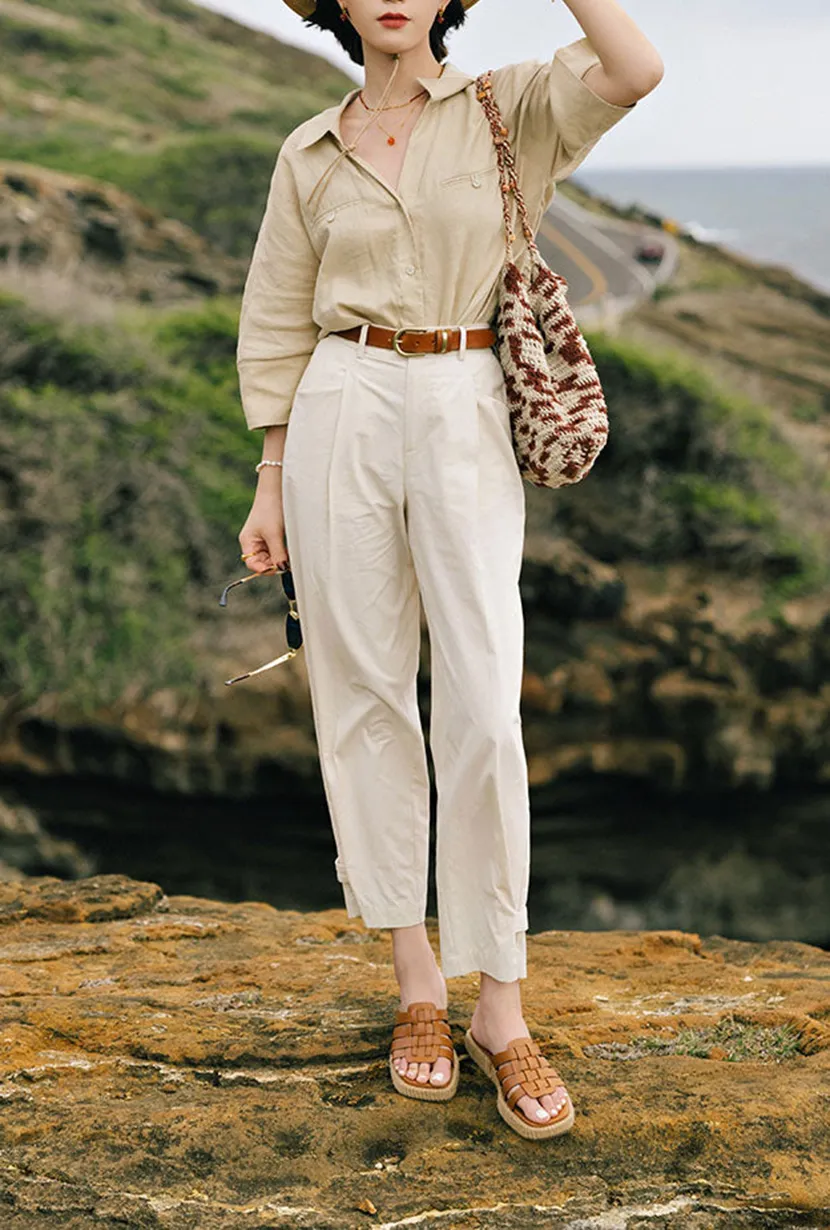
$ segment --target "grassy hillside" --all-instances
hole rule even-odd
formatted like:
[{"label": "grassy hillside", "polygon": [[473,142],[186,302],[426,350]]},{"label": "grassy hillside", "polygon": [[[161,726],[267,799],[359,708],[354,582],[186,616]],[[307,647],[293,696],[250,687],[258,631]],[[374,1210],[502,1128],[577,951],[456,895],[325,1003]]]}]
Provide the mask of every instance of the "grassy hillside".
[{"label": "grassy hillside", "polygon": [[[115,306],[108,322],[68,319],[5,294],[0,299],[0,550],[6,563],[0,578],[0,681],[3,693],[30,700],[45,690],[67,691],[78,701],[92,703],[129,691],[198,681],[191,654],[195,628],[216,615],[218,589],[238,568],[236,536],[249,507],[256,442],[243,426],[234,362],[238,304],[223,297],[195,307]],[[791,523],[786,491],[806,480],[803,461],[780,437],[767,409],[725,395],[693,369],[599,335],[588,335],[616,422],[603,462],[584,484],[543,498],[558,527],[603,559],[637,558],[656,565],[681,559],[758,576],[772,598],[822,583],[821,544]]]},{"label": "grassy hillside", "polygon": [[54,318],[4,294],[0,299],[0,549],[5,563],[0,582],[0,680],[3,694],[30,699],[47,690],[68,691],[78,702],[107,700],[135,687],[174,685],[194,678],[188,643],[195,622],[214,612],[220,583],[238,555],[235,540],[252,486],[250,472],[255,450],[240,422],[233,365],[236,305],[219,303],[167,318],[155,310],[124,310],[110,323],[80,323]]},{"label": "grassy hillside", "polygon": [[[568,496],[593,527],[591,548],[627,564],[622,568],[634,594],[644,597],[641,563],[654,561],[656,540],[662,543],[662,561],[645,581],[648,591],[660,585],[667,558],[694,560],[679,540],[689,541],[675,514],[678,503],[694,504],[704,558],[718,558],[721,573],[705,580],[723,593],[726,607],[734,607],[735,571],[761,565],[762,588],[738,608],[750,612],[757,601],[773,611],[789,593],[813,591],[814,599],[799,603],[799,620],[819,616],[829,557],[830,493],[826,477],[830,466],[830,296],[779,266],[760,264],[726,248],[679,235],[679,261],[671,281],[623,318],[614,331],[614,347],[633,359],[632,381],[617,386],[611,406],[614,429],[600,469],[615,495],[615,504],[593,503],[588,485]],[[710,428],[720,419],[718,431],[700,433],[699,420],[670,389],[681,371],[683,383],[705,381],[715,396],[707,400]],[[559,189],[598,215],[629,218],[641,226],[650,218],[636,207],[620,210],[586,192],[574,179]],[[640,377],[635,374],[644,364],[668,398],[658,397],[661,413],[639,400]],[[535,529],[550,525],[550,501],[545,493],[530,492],[530,521]],[[672,585],[693,591],[703,578],[699,567],[672,567]],[[665,457],[675,466],[678,455],[686,456],[687,479],[666,477]],[[747,539],[734,526],[754,522],[757,530]],[[640,441],[634,452],[625,441],[634,431]],[[598,340],[597,357],[604,355],[604,340]],[[743,459],[736,470],[733,454]],[[756,552],[763,542],[763,562]]]},{"label": "grassy hillside", "polygon": [[253,31],[182,0],[63,0],[6,0],[0,7],[0,147],[4,157],[104,179],[139,195],[146,204],[188,224],[233,255],[246,254],[262,212],[269,174],[283,137],[311,113],[340,99],[352,81],[323,59]]}]

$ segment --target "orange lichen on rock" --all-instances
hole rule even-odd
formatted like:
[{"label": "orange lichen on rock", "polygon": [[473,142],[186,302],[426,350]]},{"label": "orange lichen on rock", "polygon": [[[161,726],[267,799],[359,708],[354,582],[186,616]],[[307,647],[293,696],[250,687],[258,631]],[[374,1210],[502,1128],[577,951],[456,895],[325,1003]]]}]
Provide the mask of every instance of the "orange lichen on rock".
[{"label": "orange lichen on rock", "polygon": [[[39,878],[0,884],[0,983],[4,1021],[0,1057],[4,1152],[0,1173],[5,1226],[122,1224],[162,1227],[341,1226],[365,1225],[367,1213],[386,1226],[434,1210],[456,1227],[566,1226],[614,1210],[616,1228],[655,1220],[662,1228],[784,1226],[795,1215],[821,1226],[830,1206],[826,1119],[830,1090],[829,953],[797,942],[746,943],[677,932],[550,932],[528,936],[529,976],[523,986],[525,1016],[532,1033],[566,1080],[577,1111],[572,1132],[543,1145],[513,1136],[498,1117],[489,1083],[468,1062],[461,1043],[476,998],[474,973],[449,983],[450,1021],[463,1068],[455,1099],[429,1108],[400,1098],[387,1080],[386,1053],[397,996],[388,931],[370,931],[340,910],[280,912],[260,902],[222,903],[189,896],[166,897],[161,886],[101,875],[74,881]],[[736,1061],[743,1027],[770,1041],[763,1057]],[[429,935],[438,951],[435,921],[428,919]]]}]

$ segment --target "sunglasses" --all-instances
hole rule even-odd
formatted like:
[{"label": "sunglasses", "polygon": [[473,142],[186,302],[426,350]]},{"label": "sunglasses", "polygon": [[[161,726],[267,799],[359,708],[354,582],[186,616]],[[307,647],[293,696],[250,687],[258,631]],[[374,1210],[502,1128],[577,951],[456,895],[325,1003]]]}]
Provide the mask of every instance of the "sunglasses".
[{"label": "sunglasses", "polygon": [[254,572],[227,585],[219,598],[219,604],[223,607],[227,606],[228,593],[234,588],[264,576],[280,575],[283,590],[289,604],[289,610],[286,617],[286,638],[289,648],[287,652],[257,668],[225,681],[226,685],[231,685],[277,666],[293,658],[302,646],[303,642],[302,632],[296,602],[293,578],[290,570],[273,568],[263,572]]}]

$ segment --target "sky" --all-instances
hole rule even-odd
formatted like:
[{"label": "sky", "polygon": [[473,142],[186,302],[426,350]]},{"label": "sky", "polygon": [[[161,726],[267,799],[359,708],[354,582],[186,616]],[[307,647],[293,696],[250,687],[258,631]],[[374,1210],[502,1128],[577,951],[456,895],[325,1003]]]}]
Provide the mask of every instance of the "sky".
[{"label": "sky", "polygon": [[[628,0],[622,6],[657,49],[666,67],[661,84],[605,136],[591,156],[592,169],[830,165],[830,0]],[[548,0],[480,0],[469,12],[466,26],[447,38],[448,59],[471,75],[507,63],[552,58],[557,47],[582,36],[581,28],[565,3]],[[202,0],[204,5],[329,59],[360,85],[363,81],[362,68],[352,63],[329,33],[311,29],[281,0]]]}]

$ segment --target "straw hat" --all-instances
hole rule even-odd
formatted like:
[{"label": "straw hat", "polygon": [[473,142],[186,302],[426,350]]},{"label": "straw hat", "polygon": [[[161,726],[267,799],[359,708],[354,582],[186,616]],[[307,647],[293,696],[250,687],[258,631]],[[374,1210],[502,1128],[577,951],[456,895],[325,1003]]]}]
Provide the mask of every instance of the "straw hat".
[{"label": "straw hat", "polygon": [[[305,17],[309,17],[313,14],[316,7],[316,0],[283,0],[287,5],[300,16]],[[465,10],[469,9],[478,0],[462,0],[463,6]]]}]

